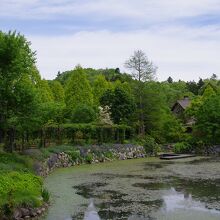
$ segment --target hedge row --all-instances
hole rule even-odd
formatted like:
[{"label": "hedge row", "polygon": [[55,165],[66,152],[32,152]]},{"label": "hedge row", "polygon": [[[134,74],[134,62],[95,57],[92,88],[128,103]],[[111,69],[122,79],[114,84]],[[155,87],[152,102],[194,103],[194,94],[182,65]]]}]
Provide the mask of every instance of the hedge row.
[{"label": "hedge row", "polygon": [[132,127],[124,125],[108,125],[86,124],[64,124],[58,125],[54,124],[50,124],[37,131],[30,133],[26,132],[26,133],[20,134],[17,130],[16,133],[15,144],[17,149],[22,148],[33,146],[44,147],[53,144],[73,143],[78,144],[91,144],[114,143],[124,143],[125,140],[131,139],[134,135],[134,130]]}]

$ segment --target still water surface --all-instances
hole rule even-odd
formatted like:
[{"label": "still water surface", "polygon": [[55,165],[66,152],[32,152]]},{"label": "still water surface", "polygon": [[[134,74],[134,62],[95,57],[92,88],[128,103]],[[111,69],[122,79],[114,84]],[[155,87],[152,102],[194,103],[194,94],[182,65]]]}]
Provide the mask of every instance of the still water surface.
[{"label": "still water surface", "polygon": [[164,161],[154,158],[142,159],[122,161],[117,161],[109,163],[88,165],[57,170],[45,179],[45,185],[51,193],[52,199],[52,203],[47,215],[43,220],[73,220],[77,219],[92,220],[122,219],[137,220],[147,219],[150,220],[215,220],[220,220],[220,159],[216,158],[207,158],[183,159],[175,161]]}]

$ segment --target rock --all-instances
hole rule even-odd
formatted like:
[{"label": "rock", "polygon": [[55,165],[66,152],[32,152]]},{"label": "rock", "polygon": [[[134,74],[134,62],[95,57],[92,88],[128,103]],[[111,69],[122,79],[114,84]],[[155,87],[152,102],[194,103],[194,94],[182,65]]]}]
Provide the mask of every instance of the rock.
[{"label": "rock", "polygon": [[21,208],[20,210],[22,217],[29,216],[30,214],[29,209],[25,208]]},{"label": "rock", "polygon": [[129,152],[127,155],[127,159],[131,159],[135,156],[133,156],[133,152]]},{"label": "rock", "polygon": [[37,215],[41,215],[42,212],[41,209],[38,209],[37,211]]},{"label": "rock", "polygon": [[32,217],[28,216],[25,216],[24,219],[30,219]]},{"label": "rock", "polygon": [[32,217],[36,217],[37,215],[36,211],[34,209],[30,209],[30,216]]},{"label": "rock", "polygon": [[21,218],[22,216],[21,210],[17,210],[19,209],[15,210],[13,217],[15,220],[17,220]]},{"label": "rock", "polygon": [[127,159],[125,154],[124,153],[120,153],[119,156],[119,160],[123,160]]}]

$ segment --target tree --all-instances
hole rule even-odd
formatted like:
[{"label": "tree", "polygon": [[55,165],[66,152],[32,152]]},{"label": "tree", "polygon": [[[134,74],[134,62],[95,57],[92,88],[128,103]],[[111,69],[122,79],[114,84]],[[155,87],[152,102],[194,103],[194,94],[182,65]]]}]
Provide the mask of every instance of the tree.
[{"label": "tree", "polygon": [[98,106],[100,105],[99,100],[106,90],[110,88],[109,82],[107,82],[107,81],[103,75],[98,75],[95,80],[93,86],[93,92],[94,100],[94,104]]},{"label": "tree", "polygon": [[93,96],[91,87],[88,80],[87,79],[86,75],[81,67],[77,66],[79,67],[76,67],[72,74],[71,78],[68,81],[65,90],[65,100],[67,108],[70,112],[79,105],[85,104],[84,105],[92,106],[93,104]]},{"label": "tree", "polygon": [[169,76],[167,80],[168,83],[173,83],[173,81],[172,77]]},{"label": "tree", "polygon": [[93,122],[96,118],[96,113],[92,107],[91,106],[83,105],[78,105],[73,111],[72,118],[72,122],[75,123],[88,123]]},{"label": "tree", "polygon": [[54,102],[54,97],[50,87],[47,80],[43,79],[44,80],[40,80],[37,85],[38,89],[38,91],[41,102],[42,103]]},{"label": "tree", "polygon": [[138,50],[133,52],[135,53],[125,62],[125,66],[126,68],[131,70],[133,78],[139,81],[143,81],[144,82],[148,80],[152,80],[156,71],[157,67],[154,66],[152,62],[148,60],[147,56],[145,54],[142,50]]},{"label": "tree", "polygon": [[197,111],[195,115],[196,119],[196,135],[201,139],[207,144],[214,144],[219,143],[220,139],[220,110],[219,112],[220,106],[220,95],[219,93],[217,94],[213,94],[208,97],[210,98],[206,98]]},{"label": "tree", "polygon": [[198,88],[198,92],[204,85],[204,81],[200,78],[197,84]]},{"label": "tree", "polygon": [[156,72],[157,67],[154,66],[152,62],[150,62],[144,52],[140,50],[138,50],[134,52],[134,53],[125,63],[125,67],[131,70],[133,78],[137,80],[138,82],[135,88],[135,92],[139,101],[138,105],[139,111],[139,133],[143,135],[145,134],[144,117],[143,98],[143,94],[144,86],[143,82],[145,82],[148,80],[152,80]]},{"label": "tree", "polygon": [[65,93],[64,95],[64,90],[62,85],[59,81],[55,80],[51,81],[50,80],[49,85],[51,90],[54,98],[54,101],[57,102],[64,103]]},{"label": "tree", "polygon": [[217,78],[218,78],[216,74],[212,74],[211,78],[209,79],[213,80],[217,80]]},{"label": "tree", "polygon": [[19,33],[13,32],[6,33],[0,32],[0,107],[1,111],[0,115],[1,121],[1,126],[7,135],[5,144],[8,151],[12,152],[14,143],[16,127],[18,123],[24,128],[30,121],[30,114],[34,112],[37,108],[36,107],[34,88],[36,81],[37,73],[35,65],[35,53],[30,48],[30,42],[27,41],[24,36],[20,35]]},{"label": "tree", "polygon": [[100,100],[102,107],[108,106],[110,107],[111,117],[114,122],[114,123],[118,124],[123,123],[127,123],[132,116],[132,115],[134,112],[135,108],[135,104],[133,99],[123,90],[119,88],[115,88],[115,90],[107,90],[103,95]]}]

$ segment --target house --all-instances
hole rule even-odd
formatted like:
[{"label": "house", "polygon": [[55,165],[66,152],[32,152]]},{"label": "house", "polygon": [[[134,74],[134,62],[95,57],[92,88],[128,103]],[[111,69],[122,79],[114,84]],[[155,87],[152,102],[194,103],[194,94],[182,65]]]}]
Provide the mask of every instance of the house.
[{"label": "house", "polygon": [[184,96],[184,99],[178,100],[176,102],[173,106],[171,110],[172,110],[172,111],[176,116],[181,118],[182,117],[184,112],[189,105],[190,105],[191,101],[188,96]]},{"label": "house", "polygon": [[191,103],[191,101],[188,96],[184,96],[184,98],[180,100],[177,100],[173,106],[171,110],[176,117],[180,119],[181,119],[184,124],[186,128],[187,132],[191,132],[192,130],[192,126],[195,122],[194,118],[187,118],[184,114],[185,111],[187,107],[189,107]]}]

